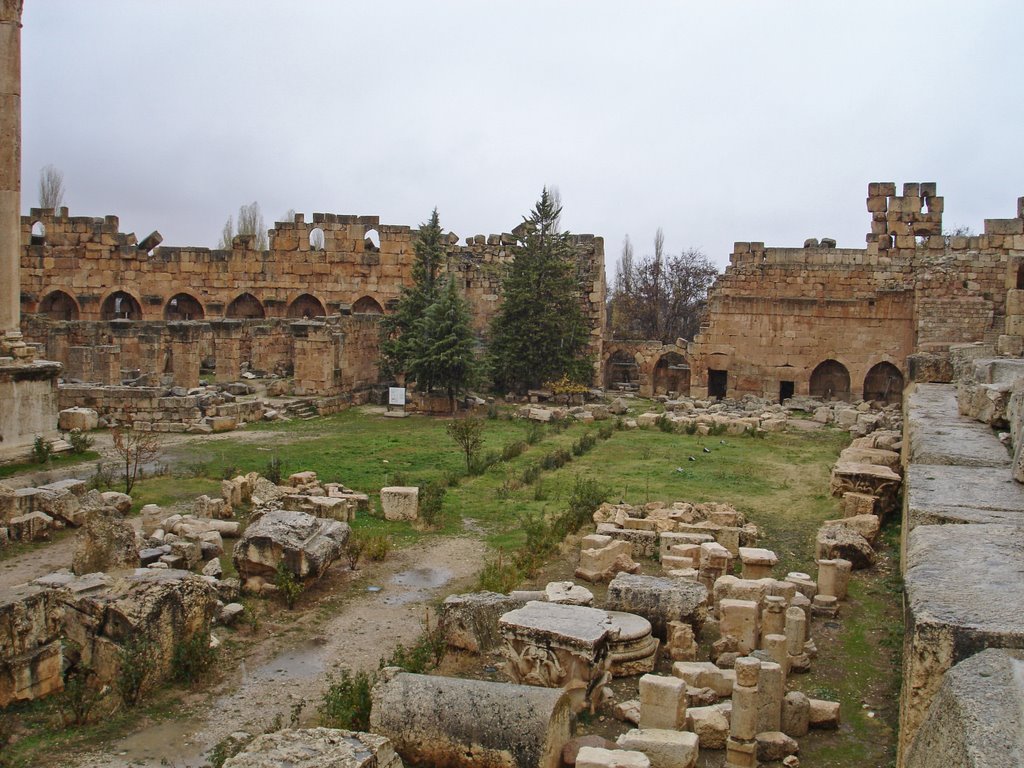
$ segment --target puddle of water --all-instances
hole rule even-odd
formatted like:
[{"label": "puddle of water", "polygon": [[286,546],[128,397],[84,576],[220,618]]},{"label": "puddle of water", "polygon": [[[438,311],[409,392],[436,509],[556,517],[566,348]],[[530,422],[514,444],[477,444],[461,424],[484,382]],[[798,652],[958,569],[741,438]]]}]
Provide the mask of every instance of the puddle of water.
[{"label": "puddle of water", "polygon": [[110,765],[130,765],[134,768],[156,768],[169,765],[178,766],[182,768],[197,768],[207,764],[204,755],[209,747],[193,740],[199,724],[192,719],[181,721],[167,721],[150,726],[121,740],[116,744]]},{"label": "puddle of water", "polygon": [[446,584],[454,576],[450,570],[442,568],[416,568],[397,573],[391,579],[391,583],[399,586],[422,590],[438,588]]},{"label": "puddle of water", "polygon": [[265,663],[248,672],[246,681],[278,681],[300,679],[317,676],[323,672],[326,665],[326,641],[322,639],[313,639],[280,653]]}]

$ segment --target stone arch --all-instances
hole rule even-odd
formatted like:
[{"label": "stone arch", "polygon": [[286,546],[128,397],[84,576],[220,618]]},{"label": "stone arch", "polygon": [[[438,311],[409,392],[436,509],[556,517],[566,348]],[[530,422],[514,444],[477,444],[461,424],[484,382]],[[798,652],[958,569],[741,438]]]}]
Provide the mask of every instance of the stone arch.
[{"label": "stone arch", "polygon": [[352,314],[383,314],[384,310],[380,303],[373,297],[368,295],[360,298],[352,304]]},{"label": "stone arch", "polygon": [[30,244],[33,245],[43,245],[46,241],[46,230],[45,225],[39,220],[33,222],[31,229]]},{"label": "stone arch", "polygon": [[288,318],[298,318],[296,319],[321,317],[326,315],[326,311],[322,302],[312,294],[304,293],[295,298],[288,307],[287,314]]},{"label": "stone arch", "polygon": [[619,349],[608,356],[604,370],[605,385],[606,389],[634,390],[638,388],[640,376],[639,365],[634,354],[624,349]]},{"label": "stone arch", "polygon": [[248,319],[261,319],[266,317],[266,312],[262,302],[250,293],[246,292],[241,294],[229,303],[224,315],[229,318]]},{"label": "stone arch", "polygon": [[38,314],[44,315],[53,320],[68,321],[78,320],[80,315],[78,304],[70,294],[62,290],[53,290],[43,298],[38,307]]},{"label": "stone arch", "polygon": [[200,301],[189,293],[179,293],[170,298],[164,308],[164,320],[171,321],[201,320],[205,318],[205,310]]},{"label": "stone arch", "polygon": [[849,371],[843,364],[833,359],[827,359],[815,367],[810,377],[810,395],[825,400],[839,400],[848,401],[851,397],[851,383]]},{"label": "stone arch", "polygon": [[324,230],[318,226],[311,229],[309,233],[309,243],[311,251],[321,251],[325,250],[325,237]]},{"label": "stone arch", "polygon": [[654,395],[663,394],[670,392],[689,396],[690,388],[690,367],[684,355],[675,351],[667,351],[657,359],[652,371],[652,386]]},{"label": "stone arch", "polygon": [[381,246],[381,242],[379,233],[375,227],[367,227],[364,233],[364,251],[369,252],[379,252]]},{"label": "stone arch", "polygon": [[107,296],[101,306],[101,319],[105,321],[118,319],[141,320],[142,316],[141,306],[138,300],[128,292],[121,290],[116,290]]},{"label": "stone arch", "polygon": [[864,388],[863,399],[866,400],[883,402],[887,404],[901,403],[904,384],[904,377],[898,367],[886,360],[873,366],[867,373],[864,380]]}]

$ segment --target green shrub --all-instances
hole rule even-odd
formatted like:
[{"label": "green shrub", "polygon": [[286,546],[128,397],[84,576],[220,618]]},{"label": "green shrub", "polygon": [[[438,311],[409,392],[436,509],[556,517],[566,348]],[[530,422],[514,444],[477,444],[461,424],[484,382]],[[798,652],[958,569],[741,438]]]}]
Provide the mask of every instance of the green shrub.
[{"label": "green shrub", "polygon": [[385,534],[374,534],[366,537],[365,542],[365,552],[367,557],[376,562],[384,561],[391,550],[392,544],[390,537]]},{"label": "green shrub", "polygon": [[356,731],[367,731],[369,727],[369,719],[371,708],[371,691],[374,681],[373,677],[364,670],[354,673],[343,669],[337,677],[329,673],[327,677],[328,686],[318,707],[321,726]]},{"label": "green shrub", "polygon": [[590,450],[596,445],[597,439],[592,433],[587,432],[575,441],[572,447],[572,453],[576,456],[582,456]]},{"label": "green shrub", "polygon": [[365,549],[365,537],[353,531],[346,540],[342,553],[349,566],[350,570],[357,570],[358,563]]},{"label": "green shrub", "polygon": [[655,423],[659,430],[666,433],[671,433],[675,431],[675,423],[665,414],[661,414],[657,419]]},{"label": "green shrub", "polygon": [[718,436],[722,435],[726,433],[728,428],[726,424],[720,423],[717,423],[710,425],[709,432],[709,436]]},{"label": "green shrub", "polygon": [[66,438],[71,447],[70,452],[75,455],[81,455],[90,449],[94,443],[94,439],[88,434],[77,428],[72,430],[67,434]]},{"label": "green shrub", "polygon": [[53,454],[53,448],[50,442],[38,434],[34,439],[32,451],[32,458],[35,463],[42,464],[49,462]]},{"label": "green shrub", "polygon": [[524,452],[528,445],[522,441],[515,441],[504,446],[501,453],[501,461],[507,462],[513,460]]},{"label": "green shrub", "polygon": [[114,681],[116,690],[126,707],[133,707],[139,703],[151,683],[151,658],[155,650],[151,641],[143,636],[134,636],[123,643],[117,652],[118,670]]},{"label": "green shrub", "polygon": [[216,659],[217,655],[216,649],[211,647],[209,631],[207,631],[193,633],[191,637],[178,641],[173,648],[171,665],[173,678],[178,681],[190,686],[195,684],[210,670]]},{"label": "green shrub", "polygon": [[88,723],[90,714],[93,708],[101,699],[103,695],[94,669],[80,659],[81,646],[74,641],[62,640],[64,656],[67,667],[63,675],[64,687],[57,700],[65,725],[84,725]]},{"label": "green shrub", "polygon": [[697,433],[698,429],[698,425],[695,419],[687,423],[684,427],[685,434],[689,435],[693,435]]},{"label": "green shrub", "polygon": [[439,625],[431,629],[428,617],[423,631],[414,643],[408,648],[399,643],[390,657],[380,662],[380,668],[391,667],[399,667],[408,672],[419,674],[427,672],[437,667],[443,658],[447,649],[447,644]]},{"label": "green shrub", "polygon": [[507,593],[513,590],[522,580],[522,576],[514,562],[507,561],[500,550],[496,558],[485,560],[484,566],[479,575],[477,589],[481,591],[489,591],[501,593]]},{"label": "green shrub", "polygon": [[540,464],[541,469],[548,471],[558,469],[571,461],[572,457],[568,450],[559,448],[554,450],[542,457]]},{"label": "green shrub", "polygon": [[278,564],[275,577],[275,584],[285,603],[288,608],[292,609],[296,603],[304,588],[302,584],[282,560]]},{"label": "green shrub", "polygon": [[603,440],[610,439],[616,429],[622,429],[624,426],[619,426],[621,419],[616,422],[606,424],[600,427],[597,433],[598,439]]},{"label": "green shrub", "polygon": [[444,501],[447,489],[441,484],[433,480],[425,486],[421,487],[419,495],[419,514],[424,523],[431,528],[439,526],[443,522],[444,508]]},{"label": "green shrub", "polygon": [[222,480],[230,480],[239,475],[240,473],[239,468],[233,464],[226,464],[222,467],[220,476]]},{"label": "green shrub", "polygon": [[527,421],[526,426],[526,433],[525,440],[528,445],[533,445],[539,442],[543,437],[544,431],[542,426],[539,422],[531,421]]},{"label": "green shrub", "polygon": [[593,514],[601,504],[606,500],[608,491],[595,480],[587,478],[581,478],[577,476],[570,492],[567,509],[557,517],[552,526],[555,535],[559,541],[566,536],[575,533],[592,520]]},{"label": "green shrub", "polygon": [[531,463],[523,469],[520,478],[522,483],[525,485],[531,484],[538,479],[541,473],[541,469],[539,465],[535,463]]},{"label": "green shrub", "polygon": [[446,470],[444,473],[444,482],[449,487],[457,487],[460,483],[464,475],[464,473],[460,470]]},{"label": "green shrub", "polygon": [[542,479],[538,478],[537,482],[535,483],[533,497],[535,501],[544,501],[548,499],[548,494],[546,490]]},{"label": "green shrub", "polygon": [[490,401],[487,405],[486,415],[489,420],[495,420],[499,418],[499,410],[497,405],[494,401]]},{"label": "green shrub", "polygon": [[268,460],[263,473],[264,477],[274,484],[280,484],[284,473],[284,463],[282,459],[275,455]]}]

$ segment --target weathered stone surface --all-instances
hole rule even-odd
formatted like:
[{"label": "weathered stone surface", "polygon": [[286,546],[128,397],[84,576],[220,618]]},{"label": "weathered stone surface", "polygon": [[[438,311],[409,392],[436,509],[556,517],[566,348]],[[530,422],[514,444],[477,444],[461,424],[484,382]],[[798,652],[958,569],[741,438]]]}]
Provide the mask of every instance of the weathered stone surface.
[{"label": "weathered stone surface", "polygon": [[133,501],[130,495],[114,491],[107,491],[101,493],[104,505],[115,508],[119,514],[124,515],[129,514]]},{"label": "weathered stone surface", "polygon": [[98,424],[98,414],[93,408],[73,407],[61,410],[58,415],[58,428],[63,431],[69,431],[77,429],[83,432],[87,432],[97,428]]},{"label": "weathered stone surface", "polygon": [[908,534],[905,581],[906,633],[901,700],[901,745],[905,748],[914,737],[942,683],[944,673],[956,664],[987,647],[1024,648],[1024,626],[1019,618],[1024,615],[1024,592],[1019,587],[1020,564],[1024,559],[1024,531],[1020,527],[998,524],[971,525],[919,525]]},{"label": "weathered stone surface", "polygon": [[373,734],[325,728],[286,729],[262,735],[256,738],[237,755],[224,762],[224,768],[321,768],[402,768],[403,764],[387,738]]},{"label": "weathered stone surface", "polygon": [[781,730],[789,736],[796,738],[804,737],[808,733],[810,706],[809,699],[804,693],[797,691],[790,691],[784,696],[781,712]]},{"label": "weathered stone surface", "polygon": [[809,727],[818,729],[833,730],[838,729],[840,722],[840,706],[839,702],[815,699],[809,699],[809,707],[808,711],[809,719]]},{"label": "weathered stone surface", "polygon": [[5,707],[14,701],[33,700],[63,688],[61,641],[64,613],[63,601],[65,594],[60,591],[36,585],[24,585],[3,590],[0,596],[0,707]]},{"label": "weathered stone surface", "polygon": [[594,595],[589,590],[570,581],[549,582],[544,589],[547,602],[574,605],[589,606],[593,603]]},{"label": "weathered stone surface", "polygon": [[278,510],[266,512],[250,524],[234,547],[233,560],[240,577],[244,579],[254,576],[273,576],[280,561],[301,580],[314,580],[320,578],[334,560],[340,556],[345,542],[350,534],[349,525],[337,521],[318,518],[303,512]]},{"label": "weathered stone surface", "polygon": [[382,488],[380,494],[381,504],[385,519],[390,520],[405,520],[409,521],[418,519],[418,503],[419,488],[414,486],[392,486]]},{"label": "weathered stone surface", "polygon": [[[612,611],[607,612],[612,627],[609,642],[609,670],[613,677],[631,676],[653,672],[657,660],[660,641],[652,636],[650,621],[636,615]],[[689,625],[681,625],[689,629]]]},{"label": "weathered stone surface", "polygon": [[880,530],[881,524],[881,520],[877,515],[871,514],[860,514],[833,520],[828,520],[823,523],[824,526],[839,525],[843,525],[848,527],[855,531],[865,539],[870,545],[874,546]]},{"label": "weathered stone surface", "polygon": [[581,549],[579,564],[574,574],[578,578],[592,583],[609,581],[619,572],[636,573],[640,570],[640,565],[632,560],[633,542],[622,540],[614,540],[609,536],[601,536],[602,539],[607,539],[607,543],[599,547],[589,547],[585,546]]},{"label": "weathered stone surface", "polygon": [[690,624],[698,636],[707,616],[707,590],[702,584],[667,578],[620,573],[609,583],[606,609],[641,615],[651,622],[653,634],[663,640],[667,638],[668,624],[674,621],[680,621]]},{"label": "weathered stone surface", "polygon": [[371,730],[390,739],[399,755],[411,764],[452,766],[458,768],[559,768],[562,750],[571,735],[571,709],[568,694],[557,689],[412,674],[390,670],[372,691]]},{"label": "weathered stone surface", "polygon": [[39,510],[30,513],[16,516],[9,519],[7,527],[10,539],[14,541],[21,541],[26,542],[47,539],[53,526],[53,518]]},{"label": "weathered stone surface", "polygon": [[843,559],[852,563],[854,569],[861,569],[871,567],[875,561],[875,553],[868,541],[852,528],[842,524],[824,525],[818,532],[816,539],[816,558],[821,559]]},{"label": "weathered stone surface", "polygon": [[137,538],[131,523],[118,517],[105,514],[96,514],[89,518],[78,533],[72,561],[72,570],[78,575],[103,571],[112,571],[137,568],[140,564]]},{"label": "weathered stone surface", "polygon": [[448,646],[476,653],[494,650],[502,644],[502,638],[498,624],[500,617],[506,613],[524,605],[524,601],[500,593],[481,592],[448,596],[440,608],[440,626]]},{"label": "weathered stone surface", "polygon": [[884,515],[896,509],[896,503],[901,481],[901,476],[888,467],[872,464],[839,461],[833,467],[830,480],[830,490],[833,496],[842,496],[848,492],[861,493],[878,497],[877,507],[880,515]]},{"label": "weathered stone surface", "polygon": [[720,750],[725,749],[730,727],[728,713],[731,708],[728,703],[701,707],[696,707],[688,709],[688,714],[693,731],[698,737],[700,749]]},{"label": "weathered stone surface", "polygon": [[578,751],[576,764],[577,768],[651,768],[651,764],[648,758],[641,752],[622,750],[623,749],[609,750],[594,747],[584,746]]},{"label": "weathered stone surface", "polygon": [[[949,523],[992,523],[1024,525],[1024,486],[1014,481],[1006,468],[912,464],[908,467],[904,490],[904,533],[919,525]],[[984,493],[979,493],[978,488],[984,488]]]},{"label": "weathered stone surface", "polygon": [[965,467],[1009,467],[1010,460],[990,427],[958,416],[955,386],[938,384],[917,384],[907,399],[905,452],[908,464],[954,465]]},{"label": "weathered stone surface", "polygon": [[1011,768],[1024,764],[1024,743],[1021,738],[1024,728],[1024,652],[1017,650],[986,649],[957,664],[944,674],[941,686],[932,701],[927,713],[906,753],[904,765],[908,768],[945,768],[952,765],[968,768]]},{"label": "weathered stone surface", "polygon": [[795,740],[783,732],[775,731],[765,731],[757,734],[755,738],[756,744],[756,756],[759,761],[768,762],[779,761],[788,756],[798,752],[799,746]]}]

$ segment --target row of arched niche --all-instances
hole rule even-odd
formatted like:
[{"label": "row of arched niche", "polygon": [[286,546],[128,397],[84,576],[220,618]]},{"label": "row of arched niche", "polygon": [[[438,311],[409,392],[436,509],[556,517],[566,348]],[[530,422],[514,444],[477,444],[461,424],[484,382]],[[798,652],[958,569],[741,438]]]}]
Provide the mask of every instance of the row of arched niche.
[{"label": "row of arched niche", "polygon": [[[102,301],[99,318],[104,321],[122,319],[132,320],[155,319],[150,317],[144,318],[141,306],[137,298],[125,291],[113,291]],[[71,321],[80,319],[80,309],[77,301],[68,293],[62,290],[54,290],[46,295],[39,304],[37,313],[54,320]],[[208,316],[203,305],[193,294],[179,293],[170,298],[163,306],[162,319],[166,321],[201,320]],[[265,305],[252,293],[242,293],[231,301],[225,309],[223,317],[242,319],[258,319],[267,317]],[[323,303],[315,296],[307,293],[297,297],[288,306],[285,317],[297,319],[321,317],[327,314]],[[351,311],[356,314],[383,314],[384,310],[380,303],[371,296],[363,296],[353,303]]]},{"label": "row of arched niche", "polygon": [[[828,359],[818,364],[811,373],[809,381],[809,395],[826,401],[833,400],[850,401],[853,397],[851,376],[845,365],[835,359]],[[667,352],[659,357],[650,371],[651,393],[656,395],[674,392],[686,395],[690,392],[690,368],[684,356],[676,352]],[[887,403],[900,403],[905,379],[898,367],[884,360],[868,370],[863,383],[863,399]],[[605,365],[605,386],[611,389],[638,383],[641,377],[640,368],[633,354],[626,350],[620,350],[610,355]],[[728,370],[708,370],[709,396],[724,398],[729,387]],[[779,380],[779,401],[783,401],[796,393],[795,376],[793,380]]]}]

